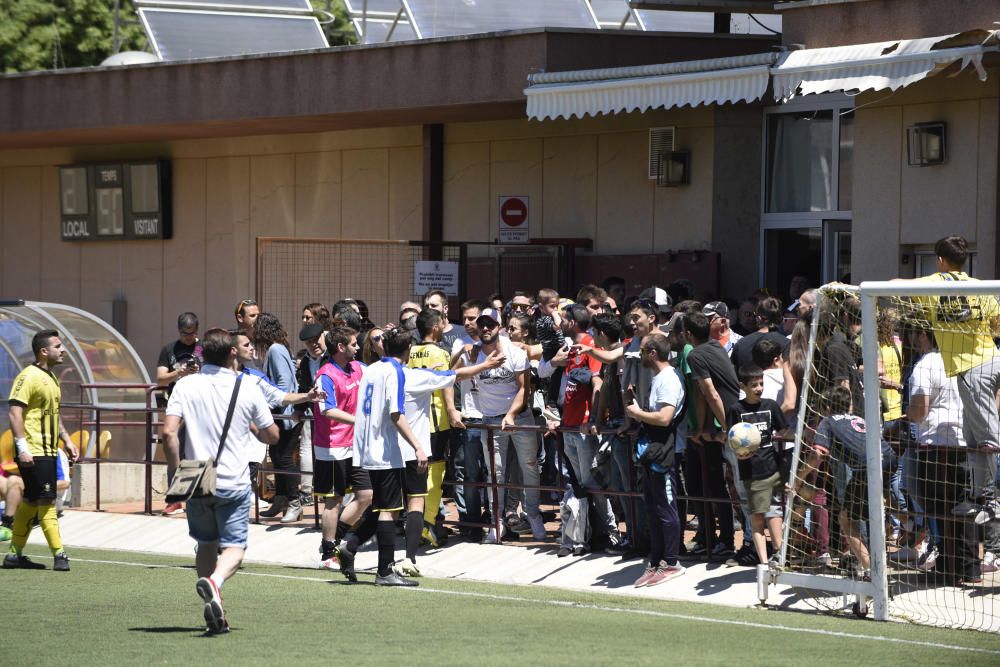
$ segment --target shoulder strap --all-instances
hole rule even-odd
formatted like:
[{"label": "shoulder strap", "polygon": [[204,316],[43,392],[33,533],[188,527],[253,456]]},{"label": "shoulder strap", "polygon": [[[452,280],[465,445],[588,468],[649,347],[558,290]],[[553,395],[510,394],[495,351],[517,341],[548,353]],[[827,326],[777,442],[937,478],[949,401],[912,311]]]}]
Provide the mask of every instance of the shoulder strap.
[{"label": "shoulder strap", "polygon": [[216,457],[213,461],[213,466],[218,466],[218,460],[225,447],[227,436],[235,409],[243,374],[239,373],[237,376],[221,435],[220,442]]}]

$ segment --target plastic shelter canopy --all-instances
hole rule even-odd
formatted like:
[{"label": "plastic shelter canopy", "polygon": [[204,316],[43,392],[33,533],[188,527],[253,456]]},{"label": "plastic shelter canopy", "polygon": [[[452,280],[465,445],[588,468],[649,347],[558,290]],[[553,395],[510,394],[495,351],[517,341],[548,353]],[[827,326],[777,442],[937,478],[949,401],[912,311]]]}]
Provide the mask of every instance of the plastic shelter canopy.
[{"label": "plastic shelter canopy", "polygon": [[[67,352],[65,362],[53,370],[60,382],[63,402],[82,402],[109,407],[130,407],[145,406],[146,399],[143,388],[81,388],[81,384],[119,384],[142,385],[150,383],[148,375],[135,350],[125,338],[108,323],[92,314],[71,306],[29,301],[0,301],[0,397],[5,401],[9,395],[15,376],[27,365],[34,362],[31,346],[32,335],[42,330],[53,329],[59,333]],[[0,431],[8,427],[6,410],[0,410]]]}]

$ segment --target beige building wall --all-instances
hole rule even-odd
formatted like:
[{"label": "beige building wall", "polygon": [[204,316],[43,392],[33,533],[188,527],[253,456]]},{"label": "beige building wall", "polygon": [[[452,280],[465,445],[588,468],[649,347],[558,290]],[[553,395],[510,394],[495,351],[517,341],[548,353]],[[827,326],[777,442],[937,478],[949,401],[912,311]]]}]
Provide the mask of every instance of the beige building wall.
[{"label": "beige building wall", "polygon": [[[853,200],[852,277],[854,281],[913,276],[913,262],[902,259],[917,250],[930,249],[936,240],[951,233],[965,236],[976,251],[974,273],[981,278],[994,278],[997,212],[998,91],[1000,87],[1000,70],[991,69],[986,83],[980,82],[972,68],[955,78],[933,77],[887,96],[885,90],[858,96],[855,120],[855,166]],[[910,167],[907,163],[906,129],[917,122],[944,121],[947,125],[947,163],[938,166]],[[887,250],[897,256],[887,256]]]},{"label": "beige building wall", "polygon": [[[413,127],[313,134],[229,138],[136,145],[96,146],[0,152],[0,297],[52,301],[78,306],[111,321],[113,299],[127,300],[127,335],[152,374],[160,346],[176,337],[176,314],[190,309],[199,315],[203,327],[233,325],[233,308],[240,299],[255,296],[256,238],[269,236],[362,239],[422,239],[422,129]],[[599,254],[656,252],[710,247],[712,238],[714,110],[701,108],[545,123],[518,121],[447,125],[445,131],[445,240],[490,241],[496,237],[499,195],[529,195],[531,237],[591,237]],[[173,165],[174,235],[168,241],[62,242],[59,236],[58,165],[149,158],[169,158]],[[660,190],[647,177],[648,128],[676,125],[677,147],[692,151],[692,185]]]}]

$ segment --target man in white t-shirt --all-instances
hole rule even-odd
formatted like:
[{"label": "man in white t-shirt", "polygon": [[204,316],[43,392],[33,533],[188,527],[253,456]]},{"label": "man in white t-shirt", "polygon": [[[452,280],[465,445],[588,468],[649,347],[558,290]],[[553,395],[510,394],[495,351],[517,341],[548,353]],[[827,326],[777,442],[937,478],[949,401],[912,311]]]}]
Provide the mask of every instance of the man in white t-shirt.
[{"label": "man in white t-shirt", "polygon": [[[502,426],[500,431],[494,431],[493,464],[497,480],[503,480],[508,447],[513,443],[525,486],[525,508],[534,539],[545,538],[545,527],[539,511],[539,490],[540,476],[537,463],[538,445],[538,433],[521,431],[506,432],[502,430],[514,426],[534,426],[533,414],[528,406],[525,381],[530,368],[527,355],[500,334],[500,322],[491,314],[482,314],[475,320],[480,344],[472,348],[470,355],[459,356],[459,365],[480,364],[497,352],[504,358],[504,364],[480,373],[470,381],[469,399],[472,404],[471,409],[481,414],[484,423]],[[494,513],[503,512],[505,496],[504,488],[497,489],[497,505],[492,508]],[[490,528],[485,543],[499,543],[505,528],[501,524],[501,534],[497,535],[495,527]],[[484,456],[489,462],[489,430],[484,429],[481,436]]]},{"label": "man in white t-shirt", "polygon": [[169,466],[176,468],[179,463],[178,431],[183,421],[187,431],[186,452],[195,460],[217,459],[215,496],[192,498],[187,503],[187,518],[191,537],[197,541],[196,567],[199,577],[195,589],[204,602],[204,617],[210,633],[228,632],[229,628],[222,606],[221,587],[238,570],[246,550],[251,494],[249,464],[258,439],[268,444],[277,443],[278,431],[263,395],[252,381],[240,382],[236,401],[223,448],[219,450],[228,410],[239,376],[233,369],[237,356],[237,338],[221,328],[207,331],[203,341],[204,364],[201,373],[187,376],[177,382],[168,402],[163,430],[165,441],[164,448]]},{"label": "man in white t-shirt", "polygon": [[[401,577],[392,569],[395,541],[395,519],[404,506],[403,493],[420,493],[421,484],[426,489],[427,454],[413,432],[405,413],[405,384],[404,365],[408,358],[412,337],[407,329],[397,328],[384,333],[382,342],[386,357],[364,369],[358,390],[358,409],[355,416],[353,439],[353,465],[368,470],[373,492],[372,511],[378,513],[376,536],[378,547],[378,568],[375,584],[382,586],[416,586],[415,581]],[[403,448],[413,449],[415,464],[407,468]]]}]

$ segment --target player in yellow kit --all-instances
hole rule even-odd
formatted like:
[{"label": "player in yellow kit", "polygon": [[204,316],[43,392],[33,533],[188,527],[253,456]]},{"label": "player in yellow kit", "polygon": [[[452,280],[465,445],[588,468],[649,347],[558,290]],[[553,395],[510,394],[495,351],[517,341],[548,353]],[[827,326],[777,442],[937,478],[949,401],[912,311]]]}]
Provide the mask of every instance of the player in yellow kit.
[{"label": "player in yellow kit", "polygon": [[57,490],[57,475],[59,440],[63,441],[66,453],[71,462],[78,458],[78,453],[63,424],[59,412],[61,389],[52,369],[65,361],[65,350],[56,330],[45,330],[36,334],[31,341],[36,362],[22,370],[15,379],[9,399],[9,420],[14,437],[17,455],[16,460],[24,486],[23,499],[15,512],[10,551],[3,560],[3,568],[44,569],[44,565],[32,561],[22,553],[33,523],[37,519],[54,557],[54,571],[70,571],[69,560],[63,549],[59,532],[55,502]]}]

